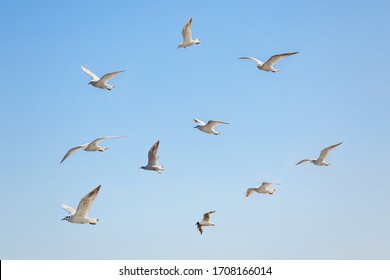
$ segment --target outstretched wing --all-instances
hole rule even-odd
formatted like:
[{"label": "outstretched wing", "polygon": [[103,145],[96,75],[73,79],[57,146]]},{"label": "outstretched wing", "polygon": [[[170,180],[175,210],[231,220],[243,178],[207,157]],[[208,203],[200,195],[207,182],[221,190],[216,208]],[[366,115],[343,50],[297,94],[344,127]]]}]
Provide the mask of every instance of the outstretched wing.
[{"label": "outstretched wing", "polygon": [[255,190],[255,188],[248,188],[246,192],[246,197],[250,196]]},{"label": "outstretched wing", "polygon": [[206,213],[205,213],[203,217],[203,221],[205,222],[209,222],[210,220],[211,215],[214,213],[215,213],[215,211],[211,211]]},{"label": "outstretched wing", "polygon": [[310,159],[304,159],[300,161],[295,165],[298,165],[305,162],[309,162],[312,160]]},{"label": "outstretched wing", "polygon": [[158,158],[157,154],[159,145],[159,142],[160,144],[159,139],[150,149],[148,153],[148,165],[156,165],[157,163]]},{"label": "outstretched wing", "polygon": [[255,61],[259,64],[263,64],[263,62],[253,57],[240,57],[239,59],[251,60]]},{"label": "outstretched wing", "polygon": [[70,213],[70,215],[74,215],[76,212],[76,210],[72,208],[72,207],[65,204],[62,204],[62,208],[66,210],[66,211]]},{"label": "outstretched wing", "polygon": [[329,152],[330,151],[343,143],[344,142],[340,142],[340,143],[330,146],[322,150],[320,155],[318,159],[318,160],[323,161],[325,159]]},{"label": "outstretched wing", "polygon": [[126,138],[126,136],[104,136],[106,137],[101,137],[96,139],[89,144],[98,144],[102,141],[107,139],[122,138]]},{"label": "outstretched wing", "polygon": [[190,42],[192,39],[191,27],[192,23],[192,18],[190,18],[188,22],[185,25],[182,30],[183,42]]},{"label": "outstretched wing", "polygon": [[94,81],[98,81],[99,79],[99,77],[97,76],[92,72],[83,66],[81,66],[82,70],[90,76],[93,80]]},{"label": "outstretched wing", "polygon": [[94,201],[97,196],[100,189],[101,185],[99,185],[93,190],[82,198],[78,206],[77,210],[75,214],[76,215],[84,217],[87,217],[88,214]]},{"label": "outstretched wing", "polygon": [[68,157],[76,151],[82,149],[83,149],[84,146],[83,145],[79,145],[79,146],[74,147],[69,150],[65,155],[61,161],[60,164]]},{"label": "outstretched wing", "polygon": [[272,183],[268,182],[263,182],[261,186],[260,185],[259,190],[265,192]]},{"label": "outstretched wing", "polygon": [[202,235],[203,231],[203,227],[200,225],[198,225],[197,228],[198,232]]},{"label": "outstretched wing", "polygon": [[104,83],[108,82],[109,80],[120,73],[124,72],[126,70],[120,70],[122,71],[118,71],[110,73],[105,74],[100,80]]},{"label": "outstretched wing", "polygon": [[194,119],[194,122],[199,123],[197,124],[204,126],[202,125],[207,125],[205,123],[198,119]]},{"label": "outstretched wing", "polygon": [[205,125],[211,128],[214,128],[216,125],[221,124],[230,124],[228,123],[219,121],[209,120],[207,124]]},{"label": "outstretched wing", "polygon": [[286,57],[294,55],[300,52],[290,52],[292,53],[288,53],[273,55],[267,62],[266,61],[264,65],[265,67],[268,66],[270,68],[276,63],[282,59]]}]

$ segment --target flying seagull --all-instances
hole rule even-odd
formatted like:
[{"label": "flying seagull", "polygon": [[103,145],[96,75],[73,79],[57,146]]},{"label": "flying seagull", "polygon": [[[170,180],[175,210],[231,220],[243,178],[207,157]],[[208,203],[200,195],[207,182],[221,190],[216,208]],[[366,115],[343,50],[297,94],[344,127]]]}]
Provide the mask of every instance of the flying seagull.
[{"label": "flying seagull", "polygon": [[[270,188],[268,187],[274,183],[268,182],[263,182],[260,187],[254,188],[248,188],[246,192],[246,197],[250,196],[253,192],[255,192],[265,194],[270,194],[270,195],[274,193],[275,192],[275,188],[271,190],[272,189],[268,189]],[[273,184],[279,185],[280,185],[279,183],[275,183]]]},{"label": "flying seagull", "polygon": [[148,153],[148,164],[145,166],[141,166],[140,168],[145,170],[156,171],[160,174],[162,174],[162,171],[164,171],[164,169],[163,165],[159,165],[158,166],[157,161],[159,158],[157,155],[159,144],[159,142],[160,144],[159,139],[150,149]]},{"label": "flying seagull", "polygon": [[189,19],[189,20],[183,28],[182,30],[183,42],[178,45],[178,48],[187,48],[185,47],[191,46],[195,44],[200,44],[200,39],[196,39],[194,40],[192,39],[191,28],[192,22],[192,18]]},{"label": "flying seagull", "polygon": [[83,66],[81,66],[82,70],[89,75],[92,79],[93,80],[88,83],[95,87],[103,89],[111,90],[116,86],[107,84],[108,81],[115,76],[120,73],[124,72],[125,70],[118,71],[105,74],[101,79],[92,72]]},{"label": "flying seagull", "polygon": [[280,70],[273,68],[273,65],[282,59],[288,56],[291,56],[296,54],[300,52],[290,52],[292,53],[287,53],[274,55],[266,62],[265,63],[255,58],[251,57],[240,57],[239,59],[253,60],[257,62],[257,66],[260,70],[267,71],[275,72],[279,72]]},{"label": "flying seagull", "polygon": [[322,150],[319,157],[316,159],[304,159],[298,162],[296,165],[298,165],[305,162],[310,162],[318,166],[328,166],[331,164],[324,161],[329,152],[330,151],[343,143],[344,142],[340,142],[340,143],[330,146]]},{"label": "flying seagull", "polygon": [[214,128],[216,126],[219,124],[230,124],[228,123],[219,121],[209,120],[207,124],[198,119],[194,119],[194,122],[199,123],[193,128],[196,128],[203,132],[216,135],[220,134],[220,132],[215,131]]},{"label": "flying seagull", "polygon": [[211,214],[215,213],[215,211],[211,211],[206,213],[203,215],[203,220],[200,222],[198,222],[194,225],[197,225],[197,228],[200,234],[204,233],[203,232],[203,227],[208,226],[215,226],[215,224],[211,223],[210,220]]},{"label": "flying seagull", "polygon": [[99,192],[101,185],[99,185],[93,190],[82,198],[78,206],[77,210],[76,210],[69,206],[64,204],[63,203],[62,208],[69,212],[70,216],[67,216],[61,220],[65,220],[71,223],[86,224],[88,223],[95,226],[98,221],[99,220],[97,218],[93,218],[87,217],[93,203]]},{"label": "flying seagull", "polygon": [[60,163],[61,163],[68,157],[76,151],[82,149],[85,151],[96,151],[103,152],[108,149],[106,148],[108,147],[103,147],[99,146],[99,143],[104,140],[108,139],[117,138],[124,138],[127,136],[104,136],[106,137],[101,137],[96,139],[93,141],[92,142],[81,145],[76,146],[72,148],[67,152],[63,158]]}]

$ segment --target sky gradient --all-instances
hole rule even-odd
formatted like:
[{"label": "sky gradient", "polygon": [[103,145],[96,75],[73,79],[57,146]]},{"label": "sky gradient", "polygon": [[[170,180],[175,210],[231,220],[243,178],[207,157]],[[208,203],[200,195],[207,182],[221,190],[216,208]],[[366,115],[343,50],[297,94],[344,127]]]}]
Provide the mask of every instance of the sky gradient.
[{"label": "sky gradient", "polygon": [[[2,217],[0,236],[0,259],[390,259],[390,179],[389,166],[390,75],[389,1],[370,1],[328,1],[324,2],[302,1],[168,1],[81,1],[8,1],[3,3],[0,21],[1,49],[0,55],[2,80],[0,110],[2,133],[0,167],[0,210]],[[99,184],[103,185],[89,215],[100,219],[96,226],[71,224],[60,220],[68,214],[60,207],[63,202],[76,208],[81,198]],[[103,153],[76,152],[60,165],[60,161],[69,148],[108,135],[125,135],[125,139],[110,139],[101,144],[109,149]],[[243,56],[252,56],[264,61],[274,54],[299,51],[297,55],[286,58],[275,66],[282,72],[272,73],[257,70],[255,62],[237,59]],[[116,87],[111,92],[87,85],[90,79],[79,66],[85,66],[99,76],[112,71],[127,70],[110,80]],[[163,175],[138,169],[147,163],[148,149],[160,139],[159,162],[166,168]],[[302,158],[317,157],[322,149],[338,142],[344,143],[328,155],[329,167],[318,167],[309,163],[294,166]],[[194,129],[194,117],[205,121],[212,119],[231,123],[217,127],[220,135],[209,135]],[[183,49],[176,49],[182,40],[181,29],[191,16],[193,38],[201,38],[201,44]],[[281,182],[274,195],[245,194],[248,187],[258,186],[262,181]],[[194,224],[202,218],[204,212],[217,210],[212,219],[216,226],[199,235]]]}]

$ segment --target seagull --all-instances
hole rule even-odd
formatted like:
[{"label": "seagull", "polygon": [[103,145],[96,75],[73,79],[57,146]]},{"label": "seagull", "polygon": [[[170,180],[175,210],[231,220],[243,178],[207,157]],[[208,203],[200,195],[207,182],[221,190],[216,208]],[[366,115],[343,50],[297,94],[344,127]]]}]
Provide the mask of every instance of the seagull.
[{"label": "seagull", "polygon": [[230,124],[228,123],[219,121],[209,120],[207,124],[198,119],[194,119],[194,122],[199,123],[193,128],[196,128],[203,132],[216,135],[220,134],[220,132],[215,131],[214,128],[216,125],[221,124]]},{"label": "seagull", "polygon": [[123,70],[115,72],[105,74],[101,79],[92,72],[83,66],[81,66],[82,70],[89,75],[92,79],[93,80],[88,83],[95,87],[103,89],[111,90],[116,86],[114,85],[110,85],[105,82],[107,82],[116,75],[125,71],[126,70]]},{"label": "seagull", "polygon": [[101,141],[108,139],[117,138],[124,138],[127,136],[104,136],[106,137],[101,137],[96,139],[93,141],[92,142],[81,145],[76,146],[72,148],[67,152],[63,158],[60,163],[61,163],[68,157],[76,151],[82,149],[85,151],[96,151],[103,152],[108,149],[106,148],[108,147],[102,147],[98,145]]},{"label": "seagull", "polygon": [[191,28],[192,22],[192,18],[189,19],[189,20],[183,28],[182,30],[183,42],[178,45],[178,48],[187,48],[185,47],[191,46],[195,44],[200,44],[200,39],[196,39],[194,40],[192,39]]},{"label": "seagull", "polygon": [[61,220],[65,220],[71,223],[86,224],[88,223],[95,226],[99,219],[95,218],[91,218],[87,217],[92,205],[99,192],[101,185],[99,185],[93,190],[82,198],[78,206],[77,210],[76,210],[71,207],[67,205],[63,204],[62,207],[64,209],[70,213],[70,216],[67,216]]},{"label": "seagull", "polygon": [[203,216],[203,220],[200,222],[198,222],[194,225],[197,225],[197,228],[200,234],[202,235],[203,231],[203,227],[206,226],[215,226],[215,224],[211,223],[210,220],[211,214],[215,213],[217,211],[212,211],[205,213]]},{"label": "seagull", "polygon": [[324,161],[329,152],[330,151],[343,143],[344,142],[340,142],[340,143],[330,146],[322,150],[319,157],[316,159],[304,159],[298,162],[296,165],[298,165],[305,162],[310,162],[318,166],[328,166],[331,164]]},{"label": "seagull", "polygon": [[164,171],[164,169],[163,165],[157,165],[157,161],[159,158],[157,155],[159,144],[159,139],[150,149],[148,153],[148,164],[145,166],[141,166],[140,168],[145,170],[156,171],[160,174],[162,174],[162,171]]},{"label": "seagull", "polygon": [[[248,188],[248,190],[246,192],[246,197],[250,196],[253,192],[255,192],[265,194],[270,194],[270,195],[274,193],[275,192],[275,188],[271,190],[269,188],[270,184],[271,186],[273,183],[269,182],[262,182],[261,186],[260,186],[256,188]],[[278,185],[281,185],[278,183],[274,183],[274,184]]]},{"label": "seagull", "polygon": [[273,68],[273,65],[282,59],[288,56],[291,56],[296,54],[300,52],[290,52],[292,53],[287,53],[274,55],[266,62],[265,63],[255,58],[251,57],[240,57],[239,59],[253,60],[257,62],[257,66],[260,70],[267,71],[275,72],[279,72],[281,70]]}]

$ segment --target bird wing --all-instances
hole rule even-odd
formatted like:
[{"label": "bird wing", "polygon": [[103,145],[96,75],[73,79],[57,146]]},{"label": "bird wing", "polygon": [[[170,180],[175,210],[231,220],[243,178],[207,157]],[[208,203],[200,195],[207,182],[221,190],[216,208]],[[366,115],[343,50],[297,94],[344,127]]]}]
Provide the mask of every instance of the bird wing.
[{"label": "bird wing", "polygon": [[205,222],[209,222],[210,220],[211,214],[215,213],[215,211],[212,211],[205,213],[203,217],[203,221]]},{"label": "bird wing", "polygon": [[340,143],[330,146],[322,150],[318,159],[319,160],[323,161],[328,154],[330,150],[331,150],[342,144],[344,142],[340,142]]},{"label": "bird wing", "polygon": [[102,141],[107,139],[122,138],[126,138],[126,136],[104,136],[106,137],[101,137],[96,139],[89,144],[98,144]]},{"label": "bird wing", "polygon": [[79,146],[74,147],[69,150],[65,155],[61,161],[60,164],[68,157],[76,151],[82,149],[83,149],[84,146],[83,145],[79,145]]},{"label": "bird wing", "polygon": [[298,165],[302,163],[311,161],[311,159],[304,159],[300,161],[295,165]]},{"label": "bird wing", "polygon": [[267,66],[271,68],[273,65],[282,59],[288,56],[289,56],[299,53],[297,52],[290,52],[292,53],[287,53],[274,55],[270,57],[270,58],[266,63],[265,61],[264,66]]},{"label": "bird wing", "polygon": [[252,60],[256,61],[258,64],[263,64],[263,62],[253,57],[241,57],[238,59]]},{"label": "bird wing", "polygon": [[246,197],[250,196],[255,190],[254,188],[248,188],[246,192]]},{"label": "bird wing", "polygon": [[268,188],[272,183],[268,182],[263,182],[261,186],[259,188],[260,191],[266,191]]},{"label": "bird wing", "polygon": [[207,124],[205,125],[211,128],[214,128],[216,125],[221,124],[230,124],[228,123],[219,121],[209,120]]},{"label": "bird wing", "polygon": [[190,42],[192,39],[191,27],[192,23],[192,18],[190,18],[188,22],[185,25],[182,30],[183,42]]},{"label": "bird wing", "polygon": [[100,189],[101,185],[99,185],[93,190],[82,198],[79,204],[76,212],[75,215],[86,217],[88,214],[94,201],[97,196]]},{"label": "bird wing", "polygon": [[72,207],[65,204],[62,204],[62,208],[64,209],[72,215],[74,215],[76,212],[76,210],[72,208]]},{"label": "bird wing", "polygon": [[159,139],[150,149],[148,153],[148,165],[156,165],[157,163],[158,158],[157,154],[159,145],[159,142],[160,144]]},{"label": "bird wing", "polygon": [[104,83],[108,82],[109,80],[118,74],[123,72],[126,70],[120,70],[122,71],[118,71],[105,74],[100,80]]},{"label": "bird wing", "polygon": [[203,227],[199,225],[197,227],[198,232],[202,235],[203,231]]},{"label": "bird wing", "polygon": [[81,66],[82,70],[90,76],[93,80],[94,81],[98,81],[99,79],[99,77],[97,76],[92,72],[83,66]]},{"label": "bird wing", "polygon": [[199,125],[207,125],[205,123],[198,119],[194,119],[194,122],[199,123]]}]

